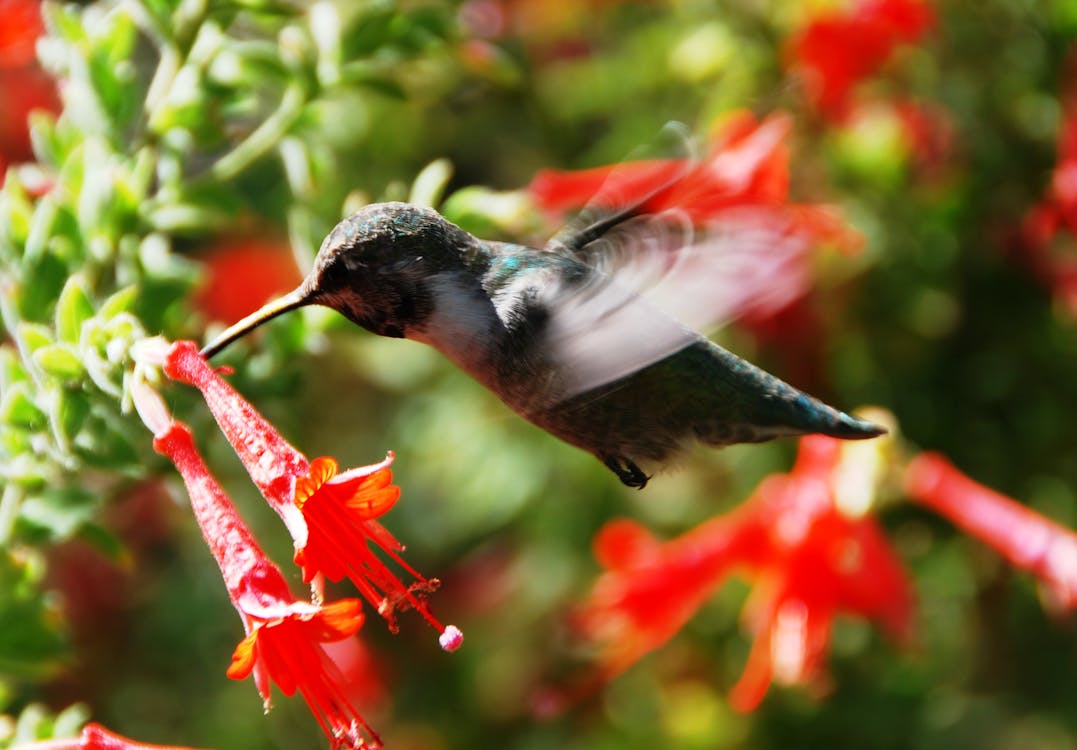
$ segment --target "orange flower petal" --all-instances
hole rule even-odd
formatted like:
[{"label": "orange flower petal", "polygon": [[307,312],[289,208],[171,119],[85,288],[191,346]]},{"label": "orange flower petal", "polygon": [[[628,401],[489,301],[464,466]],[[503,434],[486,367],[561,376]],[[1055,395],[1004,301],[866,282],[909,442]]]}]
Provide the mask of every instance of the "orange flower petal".
[{"label": "orange flower petal", "polygon": [[[384,484],[377,482],[372,485],[365,481],[344,504],[364,520],[375,519],[389,511],[395,504],[400,496],[400,487]],[[385,483],[391,482],[391,473],[387,470],[381,470],[375,475],[384,474]]]},{"label": "orange flower petal", "polygon": [[241,680],[250,675],[253,670],[256,660],[255,647],[259,631],[257,627],[255,630],[238,644],[232,656],[232,663],[227,670],[226,674],[230,679]]},{"label": "orange flower petal", "polygon": [[309,476],[296,478],[294,502],[298,508],[302,509],[304,503],[328,481],[338,473],[338,463],[331,457],[319,457],[310,462]]},{"label": "orange flower petal", "polygon": [[317,618],[321,633],[319,640],[330,642],[341,640],[355,634],[361,626],[364,620],[361,602],[357,599],[346,599],[323,606]]}]

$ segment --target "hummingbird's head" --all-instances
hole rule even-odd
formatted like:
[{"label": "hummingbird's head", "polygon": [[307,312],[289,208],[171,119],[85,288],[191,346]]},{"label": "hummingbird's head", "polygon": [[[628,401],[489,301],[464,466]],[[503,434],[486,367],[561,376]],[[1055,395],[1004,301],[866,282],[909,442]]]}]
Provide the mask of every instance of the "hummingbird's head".
[{"label": "hummingbird's head", "polygon": [[380,203],[366,206],[339,223],[324,240],[309,274],[298,288],[258,310],[229,328],[201,351],[204,356],[212,356],[233,341],[275,316],[302,306],[316,304],[331,307],[364,328],[384,336],[403,337],[411,327],[421,324],[430,313],[433,303],[430,281],[440,273],[463,269],[477,240],[430,209],[403,203]]},{"label": "hummingbird's head", "polygon": [[340,222],[323,241],[310,274],[303,285],[311,303],[332,307],[356,323],[378,334],[393,337],[405,337],[408,328],[420,324],[430,313],[433,303],[430,281],[439,274],[464,268],[466,251],[476,242],[473,237],[428,208],[397,202],[368,205]]}]

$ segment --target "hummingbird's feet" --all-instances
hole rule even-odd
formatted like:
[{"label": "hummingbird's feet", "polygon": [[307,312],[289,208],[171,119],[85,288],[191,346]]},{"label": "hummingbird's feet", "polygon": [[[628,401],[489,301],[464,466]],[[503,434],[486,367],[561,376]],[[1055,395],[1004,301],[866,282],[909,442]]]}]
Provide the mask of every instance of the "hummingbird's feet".
[{"label": "hummingbird's feet", "polygon": [[639,489],[643,489],[646,485],[650,477],[645,474],[633,461],[624,458],[607,455],[602,455],[601,459],[608,468],[615,473],[622,483],[629,487],[633,487]]}]

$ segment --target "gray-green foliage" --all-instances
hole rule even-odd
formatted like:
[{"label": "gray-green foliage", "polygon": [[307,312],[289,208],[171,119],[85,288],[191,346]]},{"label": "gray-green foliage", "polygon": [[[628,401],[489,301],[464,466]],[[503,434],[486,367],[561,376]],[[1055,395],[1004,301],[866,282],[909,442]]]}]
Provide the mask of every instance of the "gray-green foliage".
[{"label": "gray-green foliage", "polygon": [[[394,71],[418,52],[436,47],[451,28],[441,15],[422,12],[416,23],[402,23],[395,3],[368,2],[344,20],[330,2],[308,6],[276,1],[120,0],[81,6],[45,3],[46,37],[38,44],[42,64],[62,82],[63,109],[59,116],[35,115],[31,131],[39,164],[9,169],[0,192],[0,313],[5,341],[0,347],[0,666],[3,675],[39,675],[63,656],[60,621],[40,589],[42,546],[83,534],[104,539],[94,524],[101,505],[130,479],[144,475],[152,455],[144,428],[132,417],[126,394],[131,345],[147,335],[191,336],[194,332],[185,299],[198,279],[198,266],[175,249],[225,229],[245,212],[265,209],[264,200],[287,204],[287,221],[296,246],[310,250],[327,224],[339,219],[324,207],[342,204],[343,189],[329,181],[340,140],[325,139],[326,122],[348,102],[361,105],[363,96],[400,95]],[[240,184],[254,169],[257,180],[280,174],[273,191],[251,191]]]}]

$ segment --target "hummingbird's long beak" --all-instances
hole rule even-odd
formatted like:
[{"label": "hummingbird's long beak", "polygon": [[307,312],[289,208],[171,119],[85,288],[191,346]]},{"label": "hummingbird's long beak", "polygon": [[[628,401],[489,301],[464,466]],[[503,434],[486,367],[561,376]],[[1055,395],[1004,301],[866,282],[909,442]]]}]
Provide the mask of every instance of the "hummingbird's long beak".
[{"label": "hummingbird's long beak", "polygon": [[286,312],[293,310],[311,303],[310,297],[302,285],[296,289],[281,297],[268,303],[261,308],[242,319],[225,330],[213,341],[201,350],[201,355],[206,358],[212,357],[238,338],[242,337],[258,326]]}]

